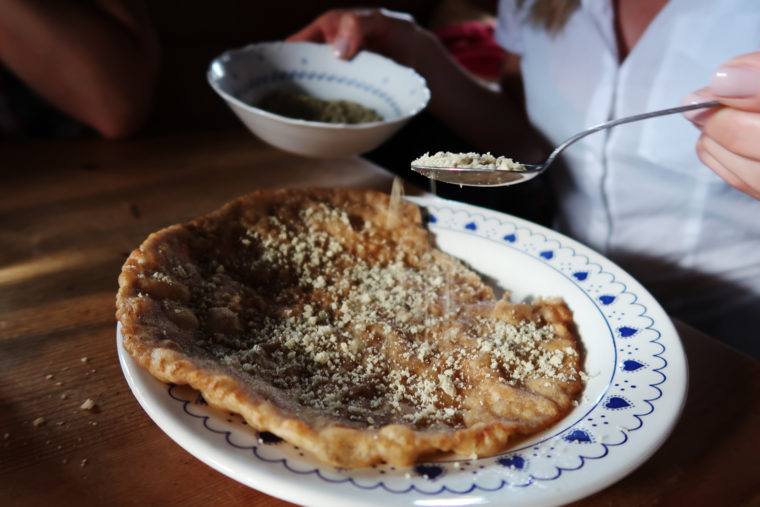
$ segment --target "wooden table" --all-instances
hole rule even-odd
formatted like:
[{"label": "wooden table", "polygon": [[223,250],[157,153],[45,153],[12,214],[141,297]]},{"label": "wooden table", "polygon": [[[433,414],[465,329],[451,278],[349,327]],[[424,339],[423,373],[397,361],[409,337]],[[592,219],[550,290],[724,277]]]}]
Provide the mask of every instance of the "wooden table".
[{"label": "wooden table", "polygon": [[[120,142],[85,139],[0,143],[0,436],[0,505],[288,505],[236,482],[198,461],[167,437],[141,409],[128,387],[119,366],[115,344],[114,298],[120,266],[130,251],[153,230],[200,215],[237,196],[257,188],[291,186],[357,186],[390,190],[391,175],[358,157],[333,161],[307,160],[266,147],[241,128],[221,131],[177,133]],[[637,471],[605,490],[578,503],[582,505],[730,505],[760,503],[760,364],[679,323],[691,374],[688,402],[681,420],[666,444]],[[93,411],[79,408],[89,398],[97,404]]]}]

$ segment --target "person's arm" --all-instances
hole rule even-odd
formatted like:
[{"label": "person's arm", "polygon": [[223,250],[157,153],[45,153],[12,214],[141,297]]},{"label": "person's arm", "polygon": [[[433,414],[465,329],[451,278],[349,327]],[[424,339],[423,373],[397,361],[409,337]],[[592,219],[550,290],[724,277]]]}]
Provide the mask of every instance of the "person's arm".
[{"label": "person's arm", "polygon": [[159,44],[143,5],[139,0],[54,1],[40,0],[0,0],[0,62],[42,97],[61,110],[109,138],[128,136],[141,126],[150,112],[159,66]]},{"label": "person's arm", "polygon": [[684,99],[685,103],[703,102],[709,100],[718,100],[726,106],[709,110],[694,110],[685,114],[702,132],[697,144],[697,152],[701,160],[729,184],[741,191],[760,200],[760,51],[737,57],[723,64],[715,73],[709,87],[701,89]]},{"label": "person's arm", "polygon": [[[338,57],[349,59],[364,48],[386,55],[400,63],[414,68],[426,79],[431,92],[430,111],[463,139],[482,150],[508,156],[535,152],[541,145],[540,137],[529,127],[522,98],[483,83],[456,62],[432,33],[419,27],[410,16],[378,9],[336,10],[327,12],[303,29],[286,40],[291,41],[312,41],[332,44]],[[519,58],[514,55],[507,55],[505,80],[519,81]]]}]

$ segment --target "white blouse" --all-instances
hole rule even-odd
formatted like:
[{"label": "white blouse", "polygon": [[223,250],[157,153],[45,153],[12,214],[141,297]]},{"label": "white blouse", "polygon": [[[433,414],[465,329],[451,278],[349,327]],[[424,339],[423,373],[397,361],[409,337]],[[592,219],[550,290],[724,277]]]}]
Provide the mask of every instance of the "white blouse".
[{"label": "white blouse", "polygon": [[[701,162],[694,151],[699,131],[679,114],[625,125],[587,137],[565,151],[565,169],[558,166],[548,170],[559,196],[558,228],[621,264],[653,292],[669,312],[730,342],[740,332],[760,345],[760,202],[730,187]],[[507,51],[520,55],[529,118],[554,146],[580,130],[611,119],[678,105],[684,96],[708,84],[713,72],[729,58],[760,49],[760,2],[756,0],[669,0],[623,62],[619,63],[612,0],[584,0],[560,33],[553,35],[527,21],[531,0],[520,10],[514,0],[500,0],[496,38]]]}]

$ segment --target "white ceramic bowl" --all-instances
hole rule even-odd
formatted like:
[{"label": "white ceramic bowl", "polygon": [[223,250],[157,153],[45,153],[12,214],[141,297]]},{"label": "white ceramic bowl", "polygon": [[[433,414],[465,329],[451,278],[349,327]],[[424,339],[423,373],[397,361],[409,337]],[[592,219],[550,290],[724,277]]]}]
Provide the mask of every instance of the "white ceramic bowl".
[{"label": "white ceramic bowl", "polygon": [[[430,95],[425,80],[411,68],[402,66],[383,56],[365,51],[361,52],[348,62],[337,58],[329,45],[303,42],[263,42],[225,52],[211,62],[207,75],[209,83],[250,130],[261,139],[278,148],[301,155],[315,157],[341,157],[365,153],[380,145],[427,105]],[[351,101],[375,110],[383,117],[383,121],[359,124],[343,124],[308,121],[280,116],[253,106],[263,95],[276,88],[295,90],[325,100],[341,99]]]}]

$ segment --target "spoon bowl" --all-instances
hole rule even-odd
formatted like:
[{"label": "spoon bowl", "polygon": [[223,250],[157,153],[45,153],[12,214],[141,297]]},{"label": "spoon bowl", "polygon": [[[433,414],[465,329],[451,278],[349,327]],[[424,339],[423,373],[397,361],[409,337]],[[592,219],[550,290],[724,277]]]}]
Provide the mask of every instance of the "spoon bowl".
[{"label": "spoon bowl", "polygon": [[433,180],[466,186],[492,187],[512,185],[530,180],[543,172],[542,166],[524,164],[525,170],[513,170],[486,168],[458,167],[440,167],[417,165],[411,166],[414,171]]},{"label": "spoon bowl", "polygon": [[621,118],[600,124],[580,132],[570,137],[557,147],[542,164],[538,165],[523,164],[519,169],[500,169],[489,167],[441,167],[426,165],[412,164],[411,169],[432,180],[464,186],[494,187],[499,186],[507,186],[522,183],[534,178],[544,172],[562,151],[580,139],[590,134],[622,124],[670,114],[680,113],[688,110],[721,106],[716,100],[697,104],[693,104],[635,115]]}]

